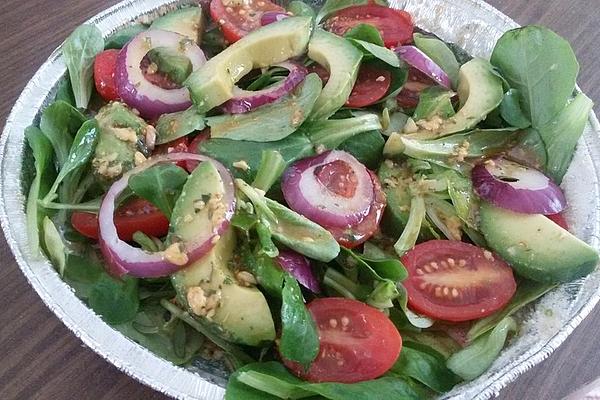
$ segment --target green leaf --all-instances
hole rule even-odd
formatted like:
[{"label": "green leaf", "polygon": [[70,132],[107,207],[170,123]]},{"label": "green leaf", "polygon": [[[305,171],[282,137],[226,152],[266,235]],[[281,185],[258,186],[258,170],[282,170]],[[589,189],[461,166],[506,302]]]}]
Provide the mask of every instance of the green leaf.
[{"label": "green leaf", "polygon": [[140,24],[134,24],[123,28],[108,36],[105,43],[105,49],[120,49],[126,45],[132,38],[147,29],[144,25]]},{"label": "green leaf", "polygon": [[533,128],[529,128],[522,132],[518,137],[517,143],[515,145],[510,151],[510,155],[518,160],[525,160],[525,164],[531,165],[536,168],[542,170],[544,169],[547,163],[548,156],[547,155],[546,146],[537,130]]},{"label": "green leaf", "polygon": [[86,120],[85,116],[71,105],[63,101],[57,101],[49,106],[43,111],[40,122],[40,128],[43,133],[51,143],[55,153],[55,161],[58,171],[67,162],[72,144],[74,136]]},{"label": "green leaf", "polygon": [[462,232],[463,222],[458,216],[455,207],[450,203],[443,199],[442,199],[435,195],[425,195],[426,214],[430,221],[450,240],[462,240]]},{"label": "green leaf", "polygon": [[436,63],[450,78],[453,87],[457,86],[460,65],[456,58],[456,56],[446,43],[434,37],[425,35],[420,33],[415,33],[413,36],[416,47],[418,48]]},{"label": "green leaf", "polygon": [[402,314],[406,321],[411,326],[415,328],[422,329],[430,328],[435,322],[434,320],[423,315],[414,312],[408,308],[408,294],[405,287],[402,285],[398,285],[399,296],[398,301],[400,308]]},{"label": "green leaf", "polygon": [[44,213],[39,207],[37,200],[46,195],[51,184],[51,180],[55,174],[52,168],[51,163],[53,155],[53,151],[51,143],[38,128],[31,126],[25,129],[25,137],[34,156],[35,176],[31,184],[28,195],[26,208],[27,234],[30,248],[33,254],[40,255],[40,228]]},{"label": "green leaf", "polygon": [[392,67],[386,63],[376,60],[371,61],[371,65],[388,70],[391,74],[391,83],[387,93],[384,98],[377,102],[378,104],[385,103],[389,100],[396,104],[396,100],[395,99],[402,89],[408,78],[408,66],[402,62],[400,68]]},{"label": "green leaf", "polygon": [[261,162],[255,178],[252,184],[252,186],[265,192],[268,192],[275,182],[279,180],[287,165],[281,154],[275,150],[270,149],[268,150],[264,150],[261,156]]},{"label": "green leaf", "polygon": [[121,279],[116,279],[104,274],[95,284],[91,290],[89,297],[89,306],[107,322],[112,325],[119,325],[130,321],[134,319],[137,313],[139,305],[138,290],[138,283],[137,279],[125,276]]},{"label": "green leaf", "polygon": [[68,156],[50,190],[43,200],[44,205],[52,201],[57,197],[56,192],[62,182],[61,192],[63,195],[60,200],[64,202],[69,202],[74,201],[72,194],[76,191],[79,178],[81,170],[86,167],[95,149],[98,140],[99,126],[94,118],[83,123],[74,138]]},{"label": "green leaf", "polygon": [[447,361],[447,367],[457,375],[468,381],[476,378],[485,372],[497,358],[504,345],[509,332],[517,330],[515,321],[511,317],[506,317],[497,324],[493,330],[479,337],[469,345],[451,356]]},{"label": "green leaf", "polygon": [[138,196],[147,200],[159,208],[169,219],[183,186],[187,180],[188,174],[181,168],[172,164],[158,164],[147,169],[129,178],[128,184],[132,191]]},{"label": "green leaf", "polygon": [[527,305],[531,303],[555,287],[557,285],[536,282],[528,280],[523,280],[518,282],[517,290],[509,303],[501,310],[485,318],[477,320],[471,327],[467,335],[468,341],[472,341],[491,330],[501,322],[505,318],[512,315]]},{"label": "green leaf", "polygon": [[568,42],[547,28],[536,26],[527,26],[508,31],[498,40],[492,54],[491,63],[500,70],[501,74],[509,83],[511,87],[518,90],[521,98],[521,106],[525,114],[532,123],[533,127],[538,128],[551,122],[564,107],[574,90],[579,67],[574,53]]},{"label": "green leaf", "polygon": [[197,131],[199,131],[205,128],[205,123],[204,116],[196,112],[195,107],[192,107],[183,111],[161,115],[156,124],[156,129],[157,133],[156,144],[162,144],[170,142]]},{"label": "green leaf", "polygon": [[422,91],[419,98],[419,102],[413,114],[413,119],[416,121],[424,119],[429,119],[435,116],[446,119],[454,115],[455,113],[451,100],[455,93],[435,85],[434,87],[427,88]]},{"label": "green leaf", "polygon": [[310,258],[317,260],[326,262],[330,261],[336,257],[340,251],[340,247],[329,231],[277,202],[268,198],[264,198],[269,208],[276,216],[278,222],[271,222],[271,229],[272,235],[275,239],[293,250]]},{"label": "green leaf", "polygon": [[244,266],[255,276],[259,285],[263,288],[271,295],[275,297],[281,297],[284,277],[284,272],[275,260],[265,255],[251,250],[249,246],[244,246],[241,250],[241,254]]},{"label": "green leaf", "polygon": [[398,68],[402,65],[396,53],[389,49],[385,47],[362,40],[350,38],[347,39],[352,43],[358,48],[367,56],[366,60],[373,57],[378,59],[393,67]]},{"label": "green leaf", "polygon": [[315,322],[305,305],[298,282],[287,273],[284,279],[284,284],[282,292],[282,305],[281,310],[282,332],[279,347],[279,351],[282,357],[288,360],[301,364],[306,370],[319,353],[319,336]]},{"label": "green leaf", "polygon": [[61,236],[53,222],[46,216],[43,221],[44,246],[52,263],[62,277],[64,273],[66,262],[66,248]]},{"label": "green leaf", "polygon": [[382,161],[382,152],[385,142],[381,134],[378,130],[373,130],[360,133],[346,140],[336,148],[340,150],[345,151],[351,154],[360,162],[368,168],[372,170],[376,170]]},{"label": "green leaf", "polygon": [[426,214],[425,203],[422,195],[413,195],[411,200],[409,216],[405,227],[400,237],[394,245],[394,249],[399,257],[403,256],[405,252],[412,248],[416,244],[422,224]]},{"label": "green leaf", "polygon": [[312,122],[304,125],[301,130],[307,136],[314,146],[322,146],[326,149],[333,149],[339,146],[346,141],[361,133],[382,129],[378,115],[369,113],[356,117],[341,119],[334,119]]},{"label": "green leaf", "polygon": [[[408,272],[400,260],[395,258],[389,257],[374,259],[357,253],[349,249],[343,247],[341,250],[341,255],[345,256],[340,261],[344,264],[351,263],[356,264],[370,274],[372,278],[381,281],[388,279],[396,283],[405,280],[408,276]],[[348,258],[352,259],[354,261],[348,261]]]},{"label": "green leaf", "polygon": [[75,289],[75,292],[78,297],[85,300],[88,299],[94,284],[100,280],[101,276],[106,274],[101,262],[95,253],[88,248],[83,254],[71,253],[67,254],[66,260],[66,264],[63,278],[69,285]]},{"label": "green leaf", "polygon": [[443,355],[431,348],[417,343],[409,342],[404,342],[400,356],[391,370],[392,373],[415,379],[423,384],[439,393],[443,393],[452,389],[460,380],[455,374],[446,367],[446,360]]},{"label": "green leaf", "polygon": [[456,212],[457,216],[471,228],[477,228],[477,223],[475,213],[477,206],[477,197],[473,194],[472,183],[470,179],[453,170],[447,170],[444,174],[447,183],[448,193]]},{"label": "green leaf", "polygon": [[63,45],[62,49],[64,58],[69,72],[70,79],[72,84],[77,107],[83,109],[87,108],[93,88],[93,66],[96,55],[104,50],[104,40],[101,32],[96,26],[90,25],[81,25],[69,36]]},{"label": "green leaf", "polygon": [[151,252],[157,252],[162,250],[154,240],[150,237],[144,233],[140,231],[135,231],[132,238],[144,251]]},{"label": "green leaf", "polygon": [[63,101],[73,106],[75,105],[75,100],[73,94],[72,86],[71,85],[69,76],[67,74],[59,83],[54,101]]},{"label": "green leaf", "polygon": [[374,44],[378,46],[384,46],[384,42],[382,38],[381,34],[378,29],[374,26],[369,24],[362,23],[355,26],[347,32],[344,36],[349,39],[354,39],[363,41],[368,42]]},{"label": "green leaf", "polygon": [[500,112],[503,119],[512,126],[523,129],[530,126],[531,122],[521,108],[521,97],[519,91],[516,89],[511,89],[505,93],[503,100],[500,106]]},{"label": "green leaf", "polygon": [[287,6],[287,10],[295,16],[306,16],[315,19],[316,15],[314,9],[303,1],[295,0],[290,2]]},{"label": "green leaf", "polygon": [[328,16],[342,9],[353,6],[358,5],[364,5],[369,4],[369,0],[326,0],[325,2],[319,11],[316,18],[316,22],[319,23]]},{"label": "green leaf", "polygon": [[430,140],[426,140],[414,139],[408,136],[400,135],[391,135],[388,141],[395,137],[400,140],[401,148],[402,152],[407,156],[426,161],[443,166],[447,168],[461,169],[461,160],[477,158],[488,157],[503,151],[518,137],[518,131],[514,128],[488,130],[478,129],[469,132],[457,134],[438,139]]},{"label": "green leaf", "polygon": [[[228,384],[225,400],[236,400],[240,399],[249,400],[296,399],[310,398],[314,399],[323,398],[333,400],[354,400],[358,399],[381,400],[399,399],[404,400],[418,400],[422,398],[422,394],[408,381],[400,377],[387,377],[352,384],[334,383],[310,383],[304,382],[289,373],[284,366],[276,362],[259,363],[248,365],[232,374]],[[317,394],[323,397],[310,397]]]},{"label": "green leaf", "polygon": [[[203,154],[216,159],[225,165],[232,173],[237,178],[242,178],[248,182],[252,182],[255,177],[261,162],[263,151],[268,150],[279,151],[286,164],[286,168],[298,159],[304,158],[314,154],[314,149],[312,144],[308,138],[303,134],[299,133],[295,133],[279,141],[269,142],[259,142],[239,141],[227,139],[209,139],[201,143],[199,151]],[[232,165],[239,161],[245,161],[249,167],[247,170],[238,169]]]},{"label": "green leaf", "polygon": [[540,136],[546,146],[547,156],[546,171],[555,182],[560,184],[570,164],[578,141],[583,133],[593,106],[593,102],[586,96],[580,92],[553,120],[546,125],[537,128]]},{"label": "green leaf", "polygon": [[279,251],[275,244],[273,243],[272,239],[272,235],[270,230],[268,226],[268,222],[264,223],[260,221],[255,227],[261,248],[259,252],[260,253],[272,258],[279,256]]},{"label": "green leaf", "polygon": [[211,137],[229,139],[242,141],[267,142],[277,141],[283,139],[296,131],[309,115],[321,92],[321,81],[315,73],[308,75],[302,83],[291,93],[274,103],[265,105],[246,113],[221,115],[205,118],[206,123],[211,129]]}]

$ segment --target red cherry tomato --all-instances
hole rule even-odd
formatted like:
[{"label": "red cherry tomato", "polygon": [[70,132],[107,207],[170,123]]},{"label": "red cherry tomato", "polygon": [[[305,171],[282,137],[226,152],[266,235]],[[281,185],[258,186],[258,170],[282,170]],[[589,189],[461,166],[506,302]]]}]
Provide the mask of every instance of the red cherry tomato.
[{"label": "red cherry tomato", "polygon": [[285,12],[285,9],[275,4],[268,0],[224,0],[212,0],[210,4],[210,13],[213,20],[221,29],[226,40],[232,43],[242,38],[250,32],[259,28],[262,14],[269,11]]},{"label": "red cherry tomato", "polygon": [[391,84],[391,73],[390,71],[374,67],[364,63],[360,68],[357,80],[355,84],[348,100],[346,106],[354,108],[360,108],[368,106],[380,100],[385,96],[389,89]]},{"label": "red cherry tomato", "polygon": [[382,375],[391,368],[398,358],[402,345],[402,339],[397,329],[384,313],[359,301],[342,298],[320,298],[314,300],[308,305],[308,309],[315,321],[318,328],[320,343],[319,353],[307,371],[301,366],[296,363],[284,360],[285,365],[293,371],[298,376],[311,382],[333,382],[352,383],[374,379]]},{"label": "red cherry tomato", "polygon": [[[391,72],[368,64],[363,64],[360,68],[357,79],[348,100],[344,105],[354,108],[360,108],[368,106],[380,100],[385,96],[389,89],[391,84]],[[329,72],[321,65],[315,63],[308,67],[309,71],[317,74],[325,85],[329,78]]]},{"label": "red cherry tomato", "polygon": [[516,291],[516,283],[511,268],[495,254],[473,245],[458,241],[442,240],[432,240],[417,245],[400,259],[408,270],[409,278],[403,282],[408,295],[408,305],[416,311],[438,320],[461,322],[480,318],[490,315],[508,303]]},{"label": "red cherry tomato", "polygon": [[345,8],[339,11],[325,22],[326,29],[338,35],[342,36],[351,29],[360,24],[368,24],[372,25],[379,30],[386,47],[395,47],[412,42],[413,31],[414,27],[411,16],[407,12],[375,4],[368,5],[359,5]]},{"label": "red cherry tomato", "polygon": [[[153,155],[160,154],[180,153],[184,153],[189,151],[188,142],[189,142],[188,138],[185,136],[168,143],[157,146],[154,150]],[[187,165],[187,161],[184,160],[174,163],[181,168],[186,169]]]},{"label": "red cherry tomato", "polygon": [[397,98],[397,102],[399,106],[407,109],[411,109],[417,107],[420,97],[421,91],[436,84],[432,79],[416,69],[411,67],[408,74],[407,80]]},{"label": "red cherry tomato", "polygon": [[[159,211],[156,207],[147,201],[142,199],[135,199],[118,208],[115,214],[114,220],[119,238],[125,241],[131,241],[134,233],[140,231],[150,236],[161,237],[168,233],[169,221],[163,213]],[[93,213],[75,211],[71,217],[71,223],[75,230],[89,238],[98,239],[98,215]]]},{"label": "red cherry tomato", "polygon": [[[198,134],[191,142],[188,147],[188,151],[192,153],[200,153],[199,147],[201,143],[209,139],[210,137],[210,130],[207,128]],[[197,167],[199,163],[198,161],[189,160],[186,161],[186,165],[185,169],[190,173]]]},{"label": "red cherry tomato", "polygon": [[569,228],[565,218],[563,214],[562,213],[558,213],[556,214],[546,215],[546,217],[550,219],[561,227],[566,230],[569,230]]},{"label": "red cherry tomato", "polygon": [[355,248],[369,239],[378,229],[386,204],[386,199],[385,194],[382,189],[379,180],[375,174],[369,171],[374,185],[374,199],[369,213],[362,221],[355,225],[346,228],[336,227],[325,227],[343,247],[350,248]]},{"label": "red cherry tomato", "polygon": [[119,99],[115,78],[116,60],[120,50],[114,49],[110,49],[102,52],[97,55],[94,62],[94,80],[96,89],[102,98],[107,101],[115,101]]}]

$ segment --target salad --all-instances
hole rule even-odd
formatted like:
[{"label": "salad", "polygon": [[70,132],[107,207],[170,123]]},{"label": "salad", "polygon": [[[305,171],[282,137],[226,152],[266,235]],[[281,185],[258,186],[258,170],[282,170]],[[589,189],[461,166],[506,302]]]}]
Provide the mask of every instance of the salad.
[{"label": "salad", "polygon": [[30,246],[48,257],[75,294],[115,329],[175,365],[197,363],[228,380],[226,399],[421,399],[445,392],[461,382],[473,380],[486,371],[519,328],[518,312],[554,287],[590,274],[599,262],[597,251],[570,233],[563,214],[569,205],[560,187],[593,104],[575,85],[579,67],[569,43],[545,27],[529,26],[506,32],[497,42],[490,60],[472,57],[462,49],[414,26],[411,15],[375,0],[327,0],[319,10],[295,0],[285,8],[268,0],[215,0],[166,13],[150,22],[130,25],[105,39],[95,26],[82,25],[73,32],[61,48],[69,72],[57,89],[55,101],[25,133],[31,151],[23,166],[31,181],[26,206]]}]

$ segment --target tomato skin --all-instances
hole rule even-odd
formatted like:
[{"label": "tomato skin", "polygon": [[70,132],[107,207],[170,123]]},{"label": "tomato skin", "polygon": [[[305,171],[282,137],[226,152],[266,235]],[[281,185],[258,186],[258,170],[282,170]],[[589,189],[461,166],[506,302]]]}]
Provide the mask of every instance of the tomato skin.
[{"label": "tomato skin", "polygon": [[[166,216],[153,205],[147,201],[142,199],[135,199],[118,208],[115,214],[114,221],[119,239],[126,241],[131,241],[135,232],[140,231],[150,236],[161,237],[168,233],[169,221]],[[98,229],[98,218],[97,214],[86,212],[74,211],[71,217],[71,225],[81,234],[89,238],[97,240],[99,236]]]},{"label": "tomato skin", "polygon": [[[210,129],[206,128],[195,137],[190,143],[188,147],[188,151],[192,153],[200,153],[199,148],[202,142],[207,141],[210,137]],[[185,169],[190,173],[199,165],[199,161],[189,160],[186,163]]]},{"label": "tomato skin", "polygon": [[339,244],[347,248],[351,249],[356,247],[363,243],[373,236],[378,229],[386,206],[386,198],[378,178],[373,172],[368,171],[374,184],[374,199],[369,213],[362,221],[355,225],[346,228],[340,227],[325,227],[334,237]]},{"label": "tomato skin", "polygon": [[410,273],[408,279],[403,282],[408,294],[408,303],[411,309],[438,320],[458,322],[482,318],[493,313],[508,303],[516,291],[516,283],[511,268],[495,254],[473,245],[458,241],[440,240],[432,240],[417,245],[400,259]]},{"label": "tomato skin", "polygon": [[285,9],[275,4],[268,0],[246,0],[244,5],[227,4],[227,6],[223,4],[223,0],[212,0],[210,4],[210,14],[212,19],[221,29],[226,40],[230,43],[235,42],[245,36],[252,31],[261,27],[260,19],[263,13],[267,11],[272,11],[285,12]]},{"label": "tomato skin", "polygon": [[546,215],[547,219],[548,218],[564,229],[568,231],[569,227],[563,214],[562,213],[558,213],[556,214]]},{"label": "tomato skin", "polygon": [[319,332],[320,344],[319,354],[306,372],[303,367],[296,363],[284,360],[284,364],[296,375],[311,382],[330,382],[353,383],[377,378],[389,370],[395,363],[400,353],[402,345],[402,339],[397,329],[385,314],[376,309],[356,300],[329,297],[316,299],[308,304],[308,309],[316,323]]},{"label": "tomato skin", "polygon": [[393,9],[388,7],[374,4],[360,5],[348,7],[341,10],[336,13],[325,22],[326,29],[338,35],[342,36],[351,29],[360,24],[370,24],[377,28],[381,34],[385,46],[389,48],[395,47],[412,42],[412,38],[414,27],[411,16],[405,11]]},{"label": "tomato skin", "polygon": [[102,52],[97,55],[94,62],[94,80],[96,89],[102,98],[107,101],[115,101],[119,99],[115,77],[116,61],[120,50],[114,49],[110,49]]},{"label": "tomato skin", "polygon": [[433,80],[413,67],[410,67],[408,74],[407,81],[400,92],[397,97],[397,104],[401,107],[408,109],[416,108],[419,102],[421,91],[436,84]]},{"label": "tomato skin", "polygon": [[360,68],[357,80],[346,104],[346,106],[354,108],[360,108],[368,106],[375,103],[383,98],[389,90],[391,83],[391,72],[387,70],[377,68],[364,63]]}]

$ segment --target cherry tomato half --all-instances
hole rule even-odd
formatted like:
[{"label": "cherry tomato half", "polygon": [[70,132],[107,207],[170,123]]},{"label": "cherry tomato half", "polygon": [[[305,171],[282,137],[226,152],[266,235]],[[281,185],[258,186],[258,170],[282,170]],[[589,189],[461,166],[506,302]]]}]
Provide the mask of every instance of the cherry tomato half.
[{"label": "cherry tomato half", "polygon": [[546,215],[546,217],[550,219],[561,227],[566,230],[569,230],[569,228],[565,218],[563,214],[562,213],[558,213],[556,214]]},{"label": "cherry tomato half", "polygon": [[386,205],[386,198],[378,178],[373,172],[369,171],[372,180],[374,185],[374,198],[369,212],[362,221],[355,225],[348,227],[325,227],[334,237],[339,244],[347,248],[355,248],[372,237],[379,227],[380,222]]},{"label": "cherry tomato half", "polygon": [[[169,221],[166,216],[153,205],[147,201],[142,199],[135,199],[116,209],[114,220],[119,238],[125,241],[131,241],[134,233],[140,231],[150,236],[161,237],[168,233]],[[81,234],[89,238],[98,239],[98,215],[93,213],[76,211],[71,215],[71,223],[75,229]]]},{"label": "cherry tomato half", "polygon": [[345,8],[339,11],[326,21],[325,26],[326,29],[338,35],[342,36],[351,29],[360,24],[368,24],[372,25],[379,30],[386,47],[395,47],[412,42],[413,31],[414,27],[411,16],[407,12],[375,4],[368,5],[359,5]]},{"label": "cherry tomato half", "polygon": [[399,106],[409,110],[418,106],[421,91],[436,84],[433,80],[426,75],[415,68],[411,67],[409,70],[407,80],[397,97],[397,102]]},{"label": "cherry tomato half", "polygon": [[[185,153],[189,151],[189,147],[188,143],[189,141],[187,136],[185,136],[168,143],[157,146],[154,150],[153,155],[160,154],[181,153]],[[183,160],[174,163],[181,168],[186,169],[187,165],[187,161]]]},{"label": "cherry tomato half", "polygon": [[293,371],[298,376],[311,382],[333,382],[352,383],[374,379],[382,375],[391,368],[398,358],[402,345],[402,339],[397,329],[385,314],[376,309],[356,300],[329,297],[316,299],[308,304],[308,309],[316,323],[318,329],[320,341],[320,348],[319,353],[307,371],[301,366],[296,363],[284,360],[285,365]]},{"label": "cherry tomato half", "polygon": [[116,61],[120,50],[114,49],[110,49],[102,52],[97,55],[94,62],[94,80],[96,89],[102,98],[107,101],[115,101],[119,99],[115,78]]},{"label": "cherry tomato half", "polygon": [[417,245],[400,259],[408,270],[409,276],[403,283],[407,291],[409,307],[418,312],[439,320],[459,322],[481,318],[490,315],[508,303],[516,291],[516,283],[511,268],[495,254],[473,245],[458,241],[440,240],[432,240]]},{"label": "cherry tomato half", "polygon": [[210,4],[210,13],[213,20],[221,29],[225,38],[228,42],[232,43],[242,38],[250,32],[259,28],[262,14],[268,11],[272,11],[285,12],[285,9],[275,4],[268,0],[212,0]]},{"label": "cherry tomato half", "polygon": [[360,68],[357,79],[346,105],[346,106],[354,108],[360,108],[368,106],[380,100],[385,96],[389,89],[391,84],[391,73],[390,71],[374,67],[364,63]]}]

